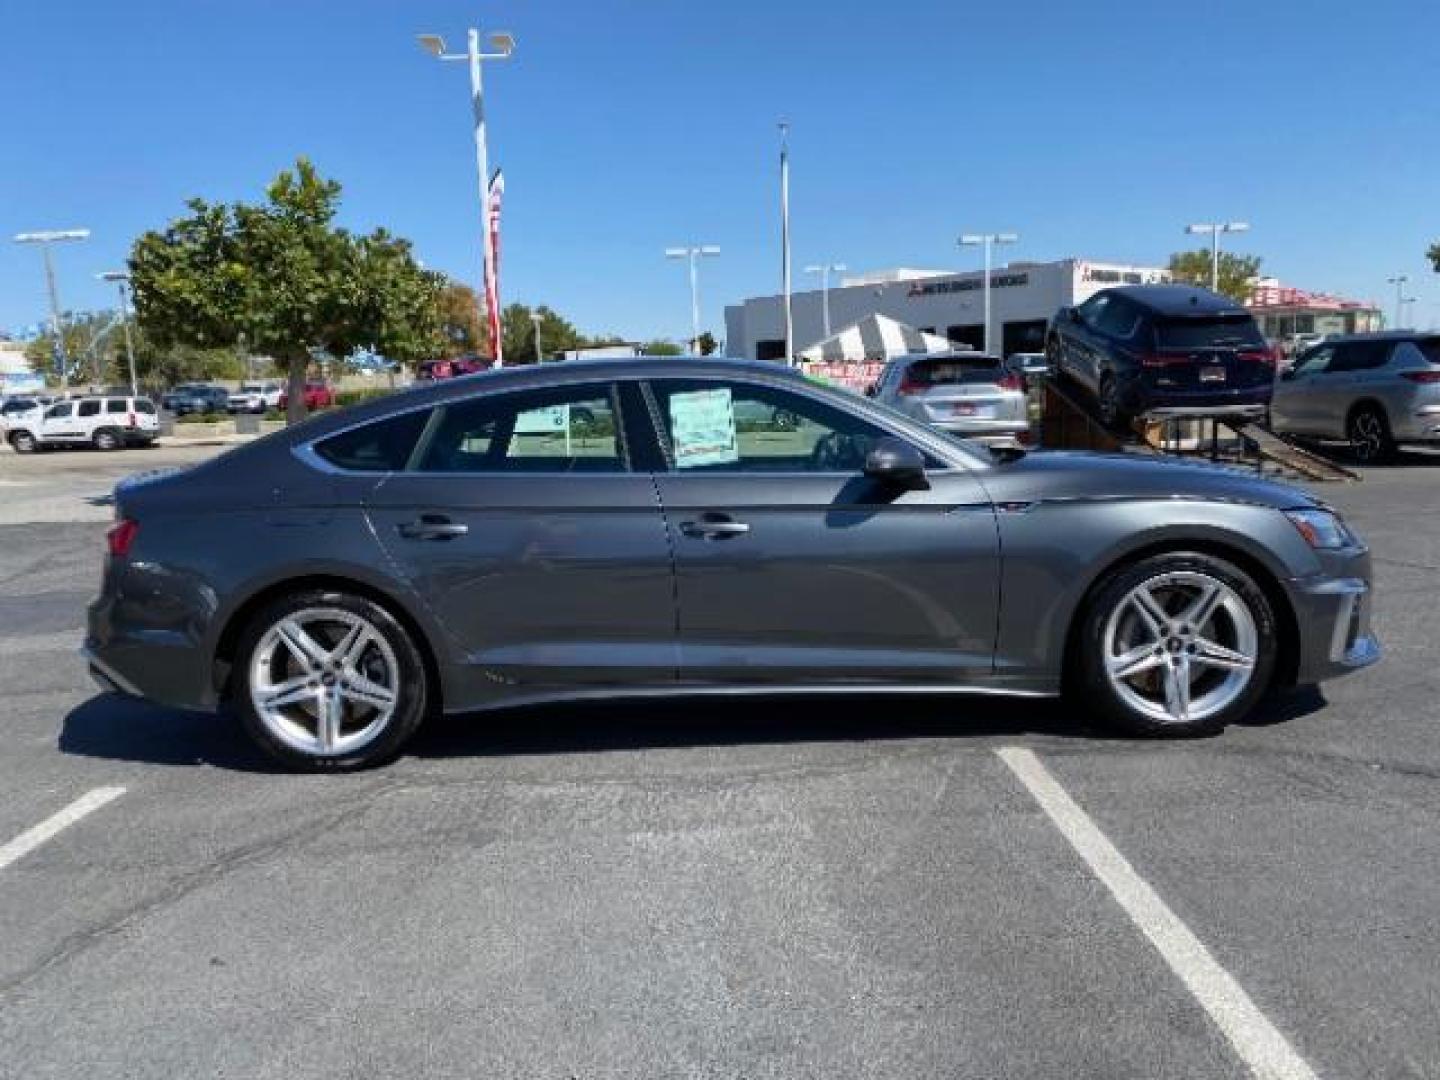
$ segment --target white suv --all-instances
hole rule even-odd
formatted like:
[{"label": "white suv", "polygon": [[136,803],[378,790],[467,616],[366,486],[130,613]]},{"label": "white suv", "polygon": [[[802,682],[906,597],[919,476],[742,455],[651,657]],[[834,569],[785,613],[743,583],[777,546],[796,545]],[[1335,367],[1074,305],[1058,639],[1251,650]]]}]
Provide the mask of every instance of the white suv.
[{"label": "white suv", "polygon": [[17,453],[28,453],[44,448],[87,445],[107,452],[127,445],[144,446],[152,445],[159,431],[155,404],[144,397],[110,396],[93,396],[55,402],[42,410],[32,410],[10,421],[7,427],[6,439]]},{"label": "white suv", "polygon": [[279,381],[266,381],[264,382],[246,382],[241,384],[237,391],[229,395],[227,409],[231,413],[245,412],[262,413],[278,407],[283,388]]}]

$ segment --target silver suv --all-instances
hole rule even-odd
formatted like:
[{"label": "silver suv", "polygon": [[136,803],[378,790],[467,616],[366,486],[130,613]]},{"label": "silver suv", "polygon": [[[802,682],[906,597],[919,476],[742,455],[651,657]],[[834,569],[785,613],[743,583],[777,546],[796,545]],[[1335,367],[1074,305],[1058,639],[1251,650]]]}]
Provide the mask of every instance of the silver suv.
[{"label": "silver suv", "polygon": [[903,356],[890,361],[868,395],[941,430],[987,443],[1012,445],[1029,441],[1030,433],[1026,396],[1020,375],[998,357],[978,352],[956,351],[948,354]]},{"label": "silver suv", "polygon": [[1440,443],[1440,335],[1396,331],[1333,338],[1307,350],[1276,383],[1271,406],[1271,426],[1278,432],[1311,438],[1348,441],[1356,459],[1369,464],[1390,458],[1400,443]]}]

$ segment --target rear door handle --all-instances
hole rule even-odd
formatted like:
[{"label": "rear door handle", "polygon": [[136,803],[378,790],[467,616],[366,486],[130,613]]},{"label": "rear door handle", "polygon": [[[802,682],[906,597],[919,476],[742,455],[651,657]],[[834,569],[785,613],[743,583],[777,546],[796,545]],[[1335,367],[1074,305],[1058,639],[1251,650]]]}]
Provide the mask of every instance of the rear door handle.
[{"label": "rear door handle", "polygon": [[418,520],[400,524],[397,529],[400,536],[407,539],[424,540],[446,540],[466,535],[469,530],[467,525],[453,522],[442,515],[432,514],[422,514]]},{"label": "rear door handle", "polygon": [[732,537],[747,534],[750,530],[749,524],[735,521],[724,514],[704,514],[697,520],[683,522],[680,526],[680,531],[689,538],[716,539]]}]

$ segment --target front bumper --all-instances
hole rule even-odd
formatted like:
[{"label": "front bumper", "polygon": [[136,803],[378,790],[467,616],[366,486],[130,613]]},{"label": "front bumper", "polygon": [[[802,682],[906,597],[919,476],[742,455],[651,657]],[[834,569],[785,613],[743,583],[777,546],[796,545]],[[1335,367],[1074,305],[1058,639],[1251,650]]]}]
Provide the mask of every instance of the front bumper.
[{"label": "front bumper", "polygon": [[1325,553],[1326,571],[1312,577],[1292,580],[1290,590],[1299,632],[1299,648],[1296,671],[1296,683],[1309,684],[1331,679],[1369,666],[1381,659],[1381,647],[1371,627],[1372,595],[1369,553],[1363,550],[1346,553]]}]

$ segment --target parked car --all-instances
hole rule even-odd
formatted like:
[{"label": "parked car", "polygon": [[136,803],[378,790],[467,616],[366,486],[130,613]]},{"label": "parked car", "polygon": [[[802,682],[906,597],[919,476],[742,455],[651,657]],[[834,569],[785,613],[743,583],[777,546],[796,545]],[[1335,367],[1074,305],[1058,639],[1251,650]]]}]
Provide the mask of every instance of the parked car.
[{"label": "parked car", "polygon": [[1027,378],[1044,376],[1050,373],[1049,359],[1044,352],[1017,352],[1010,354],[1007,358],[1007,363],[1012,370]]},{"label": "parked car", "polygon": [[1221,410],[1263,416],[1275,381],[1275,356],[1248,310],[1227,297],[1192,285],[1126,286],[1102,290],[1077,307],[1061,308],[1048,329],[1047,351],[1053,370],[1093,394],[1101,421],[1115,428],[1142,414],[1163,415],[1195,410]]},{"label": "parked car", "polygon": [[902,356],[887,363],[869,396],[942,430],[986,442],[1012,444],[1028,442],[1031,432],[1022,377],[998,357],[978,352],[955,351],[950,354]]},{"label": "parked car", "polygon": [[46,407],[25,412],[7,424],[6,440],[17,453],[30,453],[37,450],[70,446],[89,446],[106,452],[126,446],[147,446],[153,444],[158,432],[157,411],[153,402],[144,397],[86,396],[68,400],[57,401]]},{"label": "parked car", "polygon": [[[328,384],[322,381],[306,381],[302,397],[306,411],[314,411],[333,407],[335,403],[335,397],[334,392]],[[281,410],[286,410],[289,401],[288,389],[282,389],[276,407]]]},{"label": "parked car", "polygon": [[474,374],[487,370],[492,366],[493,361],[489,358],[473,355],[453,358],[425,361],[417,366],[417,381],[432,381]]},{"label": "parked car", "polygon": [[[1339,517],[1305,492],[1242,471],[1128,455],[995,454],[898,412],[766,362],[632,359],[518,367],[400,392],[239,447],[200,468],[118,485],[100,596],[88,609],[87,656],[101,686],[180,708],[233,710],[258,744],[292,767],[347,771],[395,757],[426,716],[533,702],[635,695],[924,690],[1036,697],[1062,693],[1127,732],[1158,736],[1206,733],[1247,715],[1270,688],[1329,679],[1375,662],[1368,550]],[[794,415],[793,430],[743,431],[738,412]],[[554,417],[583,407],[597,419],[583,439]]]},{"label": "parked car", "polygon": [[1440,334],[1397,331],[1336,337],[1304,352],[1277,383],[1271,407],[1271,426],[1278,432],[1311,438],[1347,441],[1354,456],[1364,463],[1380,462],[1392,457],[1400,443],[1440,443]]},{"label": "parked car", "polygon": [[229,395],[227,403],[228,411],[232,413],[262,413],[279,407],[283,392],[282,384],[277,381],[243,382],[237,390]]},{"label": "parked car", "polygon": [[167,411],[177,416],[190,414],[202,414],[206,415],[228,411],[229,392],[222,387],[203,384],[179,384],[162,395],[160,404]]}]

